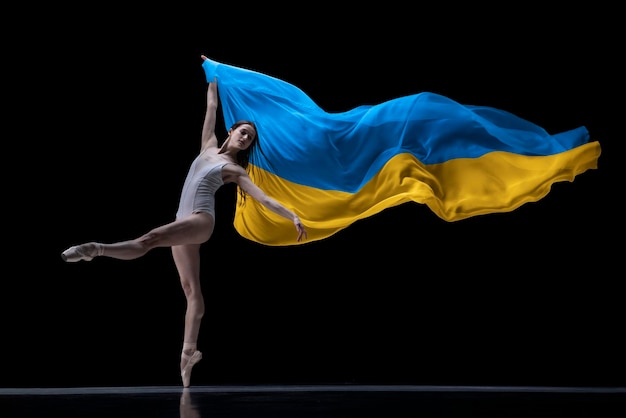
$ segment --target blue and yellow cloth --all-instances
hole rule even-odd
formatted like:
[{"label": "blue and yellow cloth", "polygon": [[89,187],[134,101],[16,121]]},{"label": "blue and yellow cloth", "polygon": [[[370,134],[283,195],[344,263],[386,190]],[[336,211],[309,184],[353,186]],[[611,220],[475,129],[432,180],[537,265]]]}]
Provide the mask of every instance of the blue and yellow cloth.
[{"label": "blue and yellow cloth", "polygon": [[[597,141],[590,142],[588,129],[581,127],[552,135],[539,126],[505,111],[485,106],[463,105],[441,95],[424,92],[394,99],[378,104],[361,106],[345,112],[330,113],[323,110],[298,87],[266,74],[206,59],[203,66],[208,83],[216,78],[226,128],[241,119],[254,121],[258,129],[259,148],[252,152],[249,169],[251,179],[268,194],[296,212],[307,229],[309,242],[324,239],[360,220],[376,214],[388,208],[410,201],[427,205],[436,215],[447,221],[456,221],[479,215],[512,211],[525,203],[537,201],[549,193],[552,183],[572,180],[579,174],[596,167],[602,149]],[[258,243],[274,246],[296,245],[297,234],[292,222],[273,213],[251,198],[243,202],[239,196],[233,225],[240,235]]]}]

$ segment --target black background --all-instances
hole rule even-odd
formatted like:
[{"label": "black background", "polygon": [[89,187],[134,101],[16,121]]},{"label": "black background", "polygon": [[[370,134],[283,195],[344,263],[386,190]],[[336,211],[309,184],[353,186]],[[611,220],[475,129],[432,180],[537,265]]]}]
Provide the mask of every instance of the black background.
[{"label": "black background", "polygon": [[173,219],[187,167],[199,149],[206,87],[200,55],[281,78],[299,87],[327,111],[340,111],[422,91],[437,92],[464,104],[480,104],[508,110],[555,133],[585,125],[603,147],[598,169],[579,175],[574,182],[556,183],[547,197],[510,213],[483,216],[454,223],[443,222],[422,204],[404,204],[357,223],[327,239],[294,247],[265,247],[242,239],[232,227],[236,189],[227,185],[218,191],[217,225],[212,239],[203,246],[202,282],[207,308],[198,345],[205,358],[194,369],[192,384],[265,383],[331,383],[626,386],[623,355],[623,238],[621,146],[622,91],[621,53],[615,11],[499,9],[402,7],[388,3],[339,12],[330,6],[257,7],[164,7],[137,11],[93,5],[91,10],[38,9],[33,23],[34,45],[11,44],[18,56],[7,64],[6,91],[16,94],[9,115],[15,152],[6,153],[5,250],[2,387],[179,385],[178,361],[182,340],[184,299],[169,249],[157,249],[134,262],[100,258],[88,263],[64,264],[59,254],[71,245],[93,240],[107,242],[134,238]]}]

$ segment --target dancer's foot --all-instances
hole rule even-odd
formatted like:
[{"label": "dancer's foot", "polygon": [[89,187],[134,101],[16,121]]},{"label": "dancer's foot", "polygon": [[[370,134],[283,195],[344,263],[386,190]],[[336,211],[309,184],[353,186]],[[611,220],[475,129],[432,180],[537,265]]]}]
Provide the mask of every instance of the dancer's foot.
[{"label": "dancer's foot", "polygon": [[189,354],[183,351],[181,355],[181,376],[183,383],[183,387],[188,388],[190,385],[191,371],[194,365],[199,362],[202,358],[202,353],[196,349],[193,353]]},{"label": "dancer's foot", "polygon": [[95,243],[88,243],[80,245],[73,246],[66,250],[61,254],[62,259],[67,262],[77,262],[81,260],[90,261],[96,256],[102,255],[102,245]]}]

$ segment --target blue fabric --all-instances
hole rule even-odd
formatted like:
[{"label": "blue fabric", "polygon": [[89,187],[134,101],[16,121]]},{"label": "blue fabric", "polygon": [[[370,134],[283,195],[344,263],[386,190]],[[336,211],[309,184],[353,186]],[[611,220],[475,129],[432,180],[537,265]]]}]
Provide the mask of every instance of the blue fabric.
[{"label": "blue fabric", "polygon": [[342,113],[327,113],[299,88],[274,77],[206,59],[203,64],[208,81],[218,78],[219,92],[227,128],[240,119],[253,119],[259,129],[264,155],[256,155],[252,163],[289,181],[321,189],[354,193],[372,178],[390,158],[399,153],[409,153],[425,164],[435,164],[458,158],[474,158],[493,151],[506,151],[528,156],[557,154],[588,142],[589,134],[586,128],[582,127],[556,135],[550,135],[543,128],[505,111],[488,107],[462,105],[444,96],[427,92],[402,97],[375,105],[361,106]]}]

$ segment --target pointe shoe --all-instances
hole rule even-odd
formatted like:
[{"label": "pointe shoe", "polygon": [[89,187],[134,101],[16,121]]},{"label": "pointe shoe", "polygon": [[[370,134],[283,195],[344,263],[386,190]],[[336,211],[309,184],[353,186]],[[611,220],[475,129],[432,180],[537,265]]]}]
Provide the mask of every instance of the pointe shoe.
[{"label": "pointe shoe", "polygon": [[187,362],[181,371],[181,376],[183,383],[183,387],[188,388],[190,385],[191,371],[194,365],[199,362],[202,358],[202,353],[196,350],[191,356],[187,354],[183,351],[181,355],[182,359],[187,360]]},{"label": "pointe shoe", "polygon": [[[98,246],[94,244],[84,244],[82,245],[73,246],[63,252],[61,256],[64,261],[69,262],[77,262],[81,260],[90,261],[97,255],[100,255],[100,251],[98,250]],[[91,252],[87,249],[91,245]]]}]

